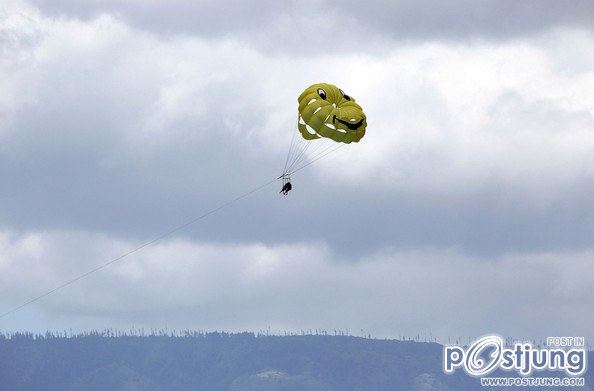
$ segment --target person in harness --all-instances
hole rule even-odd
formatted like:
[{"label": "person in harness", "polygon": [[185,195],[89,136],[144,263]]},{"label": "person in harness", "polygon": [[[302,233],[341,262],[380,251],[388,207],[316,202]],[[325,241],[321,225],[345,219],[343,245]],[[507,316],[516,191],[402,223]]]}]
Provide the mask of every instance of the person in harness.
[{"label": "person in harness", "polygon": [[292,190],[292,185],[290,181],[287,181],[283,186],[280,192],[278,192],[285,195],[289,194],[287,193]]}]

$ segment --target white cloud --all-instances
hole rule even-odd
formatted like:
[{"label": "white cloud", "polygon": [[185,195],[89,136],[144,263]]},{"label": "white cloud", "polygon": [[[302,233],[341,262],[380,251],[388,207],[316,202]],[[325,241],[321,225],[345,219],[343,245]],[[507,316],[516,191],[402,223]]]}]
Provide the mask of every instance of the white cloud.
[{"label": "white cloud", "polygon": [[[528,255],[509,255],[499,259],[466,256],[455,251],[416,250],[407,252],[386,250],[355,263],[345,262],[332,255],[324,244],[280,244],[271,246],[255,243],[243,245],[202,243],[171,239],[146,249],[34,304],[34,308],[46,314],[50,324],[70,324],[82,318],[86,327],[116,325],[123,327],[160,325],[208,329],[264,329],[283,330],[348,328],[357,333],[362,329],[377,336],[397,337],[401,335],[431,334],[445,341],[450,337],[470,337],[491,332],[517,336],[538,338],[553,335],[575,334],[593,338],[590,328],[594,275],[591,265],[593,252],[547,253]],[[58,233],[39,233],[10,238],[3,233],[1,259],[12,259],[2,271],[3,306],[14,306],[53,287],[135,246],[105,237],[69,232]],[[23,286],[22,281],[37,282]]]}]

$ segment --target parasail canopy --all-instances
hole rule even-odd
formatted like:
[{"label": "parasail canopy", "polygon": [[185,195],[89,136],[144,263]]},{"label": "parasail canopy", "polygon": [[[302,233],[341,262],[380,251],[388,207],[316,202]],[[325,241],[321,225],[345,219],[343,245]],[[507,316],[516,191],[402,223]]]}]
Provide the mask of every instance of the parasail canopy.
[{"label": "parasail canopy", "polygon": [[362,109],[353,98],[334,85],[325,83],[318,83],[312,85],[302,92],[298,99],[299,107],[298,129],[304,139],[311,140],[322,138],[328,138],[338,142],[346,143],[357,142],[364,136],[367,124],[365,115]]}]

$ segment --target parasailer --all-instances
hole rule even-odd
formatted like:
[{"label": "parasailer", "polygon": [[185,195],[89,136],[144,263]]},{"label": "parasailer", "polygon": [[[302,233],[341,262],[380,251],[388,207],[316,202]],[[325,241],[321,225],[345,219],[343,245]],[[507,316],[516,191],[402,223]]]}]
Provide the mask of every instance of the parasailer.
[{"label": "parasailer", "polygon": [[310,86],[302,92],[298,98],[298,122],[297,126],[299,135],[294,131],[282,176],[283,182],[283,188],[280,192],[286,195],[291,189],[290,174],[299,169],[299,165],[308,157],[313,161],[338,145],[349,144],[361,140],[365,134],[367,123],[366,117],[362,109],[351,96],[344,93],[341,89],[334,85],[326,83],[318,83]]},{"label": "parasailer", "polygon": [[292,185],[291,182],[286,182],[283,186],[280,192],[281,193],[285,195],[287,195],[289,191],[293,190],[292,189]]}]

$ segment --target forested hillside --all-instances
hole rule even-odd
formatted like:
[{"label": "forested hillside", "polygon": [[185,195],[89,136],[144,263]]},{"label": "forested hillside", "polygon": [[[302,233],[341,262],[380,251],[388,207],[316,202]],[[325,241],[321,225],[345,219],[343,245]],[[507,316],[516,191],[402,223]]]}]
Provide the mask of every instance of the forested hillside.
[{"label": "forested hillside", "polygon": [[125,335],[105,333],[94,333],[77,336],[37,336],[20,334],[0,337],[0,389],[5,390],[258,390],[341,390],[407,390],[484,390],[477,382],[460,371],[453,375],[444,375],[441,370],[442,346],[436,343],[370,339],[348,336],[306,335],[292,336],[256,336],[250,333],[233,334],[219,333],[176,335]]}]

